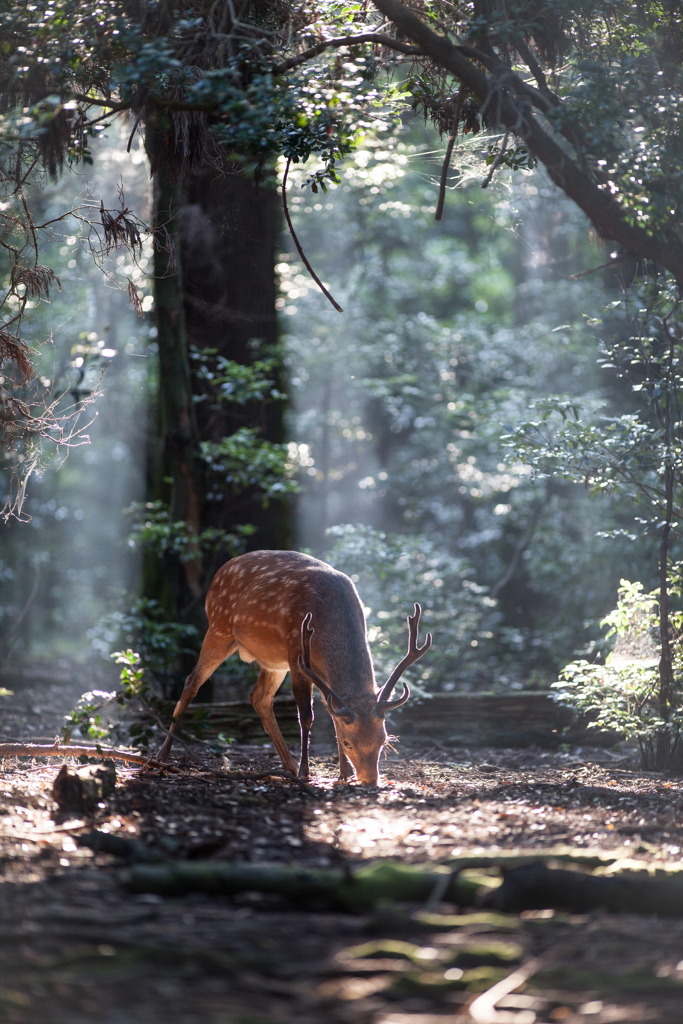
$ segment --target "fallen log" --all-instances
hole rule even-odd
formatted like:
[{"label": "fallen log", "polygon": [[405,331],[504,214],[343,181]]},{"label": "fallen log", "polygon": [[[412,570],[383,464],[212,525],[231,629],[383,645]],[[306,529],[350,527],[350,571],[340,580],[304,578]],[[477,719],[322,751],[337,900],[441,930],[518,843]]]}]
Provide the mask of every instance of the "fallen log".
[{"label": "fallen log", "polygon": [[135,865],[126,876],[124,884],[133,893],[149,893],[177,897],[197,890],[214,895],[232,895],[252,891],[281,895],[299,904],[320,904],[348,912],[362,912],[384,902],[398,900],[425,903],[436,888],[442,889],[444,874],[447,882],[442,898],[457,904],[472,905],[481,886],[470,879],[442,871],[426,870],[396,862],[382,862],[351,872],[333,869],[316,869],[277,864],[232,863],[211,861],[197,862],[174,861],[163,864]]},{"label": "fallen log", "polygon": [[491,889],[482,878],[472,878],[455,870],[444,878],[445,873],[395,862],[381,862],[351,872],[329,869],[316,869],[274,864],[170,861],[163,865],[135,865],[125,879],[126,886],[135,893],[149,892],[165,896],[180,896],[195,890],[215,895],[231,895],[251,891],[278,894],[298,903],[321,903],[344,911],[361,912],[391,901],[428,903],[435,891],[441,900],[463,907],[479,906],[505,913],[518,913],[525,910],[556,909],[579,913],[601,908],[614,913],[622,912],[683,917],[683,873],[653,878],[643,872],[626,872],[608,877],[550,868],[539,862],[503,870],[503,883]]},{"label": "fallen log", "polygon": [[683,917],[683,872],[651,877],[645,872],[623,872],[606,877],[559,869],[551,869],[539,862],[503,869],[503,882],[497,889],[488,892],[482,901],[483,905],[504,913],[517,913],[527,910],[554,909],[578,913],[599,909],[614,913],[655,914],[666,917]]}]

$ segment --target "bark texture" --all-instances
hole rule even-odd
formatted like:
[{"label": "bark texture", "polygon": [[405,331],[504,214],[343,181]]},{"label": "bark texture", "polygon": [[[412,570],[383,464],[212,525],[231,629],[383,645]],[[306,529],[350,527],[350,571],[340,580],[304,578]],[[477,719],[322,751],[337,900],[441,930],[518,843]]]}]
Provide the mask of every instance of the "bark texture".
[{"label": "bark texture", "polygon": [[[159,356],[159,381],[156,437],[151,451],[150,496],[168,503],[172,520],[184,522],[191,533],[199,534],[202,502],[199,439],[194,412],[183,303],[179,213],[182,199],[181,187],[162,163],[154,176],[154,250],[155,310]],[[162,572],[155,559],[146,558],[144,590],[147,596],[161,601],[171,618],[182,621],[201,594],[201,561],[198,551],[196,557],[182,563],[177,559],[166,559]],[[153,124],[148,127],[146,146],[153,166],[156,152],[163,144],[164,127],[160,124]]]},{"label": "bark texture", "polygon": [[[277,195],[270,176],[256,180],[253,171],[230,165],[221,170],[206,166],[185,184],[182,217],[182,257],[184,269],[184,304],[189,348],[217,350],[218,355],[245,365],[275,355],[278,338],[276,307],[275,261],[280,225]],[[249,522],[258,527],[250,545],[254,548],[287,548],[289,536],[286,508],[282,502],[272,502],[264,508],[257,488],[235,496],[219,477],[207,479],[205,504],[202,513],[202,528],[213,527],[229,530],[236,525]],[[210,396],[195,407],[201,440],[218,441],[242,427],[256,428],[266,441],[283,442],[283,402],[252,402],[242,406],[222,401],[217,409]],[[196,395],[208,391],[195,375],[193,385]],[[210,577],[218,565],[208,567]]]}]

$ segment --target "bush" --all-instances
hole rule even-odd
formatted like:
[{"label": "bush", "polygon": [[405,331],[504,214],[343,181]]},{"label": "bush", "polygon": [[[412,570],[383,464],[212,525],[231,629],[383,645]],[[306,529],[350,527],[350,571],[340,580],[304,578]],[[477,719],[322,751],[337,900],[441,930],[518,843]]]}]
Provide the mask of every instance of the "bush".
[{"label": "bush", "polygon": [[[94,740],[98,746],[122,743],[145,751],[162,741],[171,722],[173,703],[165,700],[159,686],[144,667],[140,655],[130,649],[110,655],[121,666],[120,677],[120,688],[111,692],[96,690],[82,694],[75,708],[65,717],[62,732],[62,740],[68,744],[74,732],[86,739]],[[209,729],[207,712],[203,709],[191,710],[184,716],[178,738],[184,744],[190,739],[201,741]],[[220,735],[217,742],[209,743],[209,749],[216,753],[223,752],[230,741]]]},{"label": "bush", "polygon": [[617,608],[600,623],[610,627],[607,637],[617,637],[617,649],[608,656],[604,665],[576,661],[565,666],[553,687],[557,692],[557,700],[579,714],[591,713],[595,716],[589,725],[593,728],[616,731],[626,738],[636,738],[639,744],[643,768],[653,768],[657,762],[657,747],[664,738],[672,757],[680,741],[681,723],[681,668],[680,617],[672,616],[675,680],[673,707],[663,716],[660,703],[659,653],[661,649],[657,592],[645,593],[642,584],[621,580]]}]

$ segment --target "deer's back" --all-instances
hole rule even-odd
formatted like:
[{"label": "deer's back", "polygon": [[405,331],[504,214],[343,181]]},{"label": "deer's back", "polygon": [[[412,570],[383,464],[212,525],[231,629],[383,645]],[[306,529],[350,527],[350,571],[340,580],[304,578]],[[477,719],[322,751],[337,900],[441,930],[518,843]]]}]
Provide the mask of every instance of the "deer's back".
[{"label": "deer's back", "polygon": [[326,679],[372,674],[363,610],[356,590],[350,578],[323,562],[305,554],[289,551],[255,551],[233,558],[218,570],[209,589],[206,606],[210,629],[218,635],[233,636],[242,651],[267,668],[285,668],[295,663],[301,649],[301,623],[310,611],[315,632],[311,648],[313,664]]}]

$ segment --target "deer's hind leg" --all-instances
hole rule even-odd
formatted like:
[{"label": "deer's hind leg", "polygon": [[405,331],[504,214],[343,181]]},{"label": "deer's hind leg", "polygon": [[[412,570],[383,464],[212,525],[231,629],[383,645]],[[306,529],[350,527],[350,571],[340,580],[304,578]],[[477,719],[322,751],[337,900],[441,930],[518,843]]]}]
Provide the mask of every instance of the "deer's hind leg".
[{"label": "deer's hind leg", "polygon": [[308,779],[310,775],[309,760],[309,753],[310,733],[314,717],[312,683],[295,666],[291,673],[293,694],[297,705],[301,734],[301,754],[298,775],[300,779]]},{"label": "deer's hind leg", "polygon": [[291,753],[283,737],[275,716],[273,708],[273,700],[287,673],[283,671],[262,668],[259,676],[249,699],[259,716],[265,730],[272,740],[274,745],[286,771],[296,776],[297,769]]},{"label": "deer's hind leg", "polygon": [[237,650],[237,644],[233,637],[220,636],[210,628],[203,642],[197,665],[186,679],[182,693],[174,711],[173,720],[167,736],[158,754],[158,760],[164,762],[168,759],[175,735],[179,727],[181,718],[189,704],[194,698],[203,684],[223,662],[227,658]]}]

